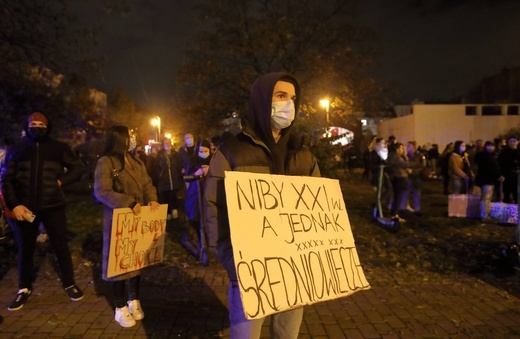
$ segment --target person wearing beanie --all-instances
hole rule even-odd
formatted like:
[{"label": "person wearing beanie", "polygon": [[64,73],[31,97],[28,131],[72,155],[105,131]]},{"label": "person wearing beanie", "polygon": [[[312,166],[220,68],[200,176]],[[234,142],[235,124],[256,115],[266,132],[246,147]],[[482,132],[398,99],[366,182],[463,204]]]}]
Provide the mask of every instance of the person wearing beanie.
[{"label": "person wearing beanie", "polygon": [[[298,110],[300,98],[300,87],[295,77],[287,73],[269,73],[259,77],[252,86],[249,101],[249,109],[242,122],[242,131],[235,136],[228,138],[216,151],[211,162],[206,180],[206,185],[204,206],[205,224],[207,230],[209,247],[226,270],[230,281],[228,292],[228,303],[230,322],[230,333],[232,338],[260,338],[262,325],[266,318],[261,318],[249,320],[245,317],[240,294],[238,277],[235,268],[224,185],[225,171],[237,171],[270,174],[305,176],[321,176],[316,159],[308,149],[304,147],[302,138],[291,132]],[[271,315],[271,335],[276,338],[297,338],[303,317],[303,307],[298,307]],[[244,223],[243,227],[250,226]]]},{"label": "person wearing beanie", "polygon": [[13,230],[18,247],[18,286],[19,290],[15,298],[7,308],[11,311],[22,309],[32,292],[33,274],[33,262],[36,240],[39,232],[38,226],[41,222],[46,230],[57,259],[61,274],[60,278],[63,288],[72,301],[77,301],[83,299],[83,292],[75,285],[72,259],[68,246],[65,206],[66,201],[62,187],[80,179],[85,171],[84,166],[68,145],[49,136],[52,126],[47,116],[39,110],[28,115],[23,122],[23,128],[26,134],[19,143],[9,148],[1,173],[2,191],[6,205],[13,213],[16,220]]}]

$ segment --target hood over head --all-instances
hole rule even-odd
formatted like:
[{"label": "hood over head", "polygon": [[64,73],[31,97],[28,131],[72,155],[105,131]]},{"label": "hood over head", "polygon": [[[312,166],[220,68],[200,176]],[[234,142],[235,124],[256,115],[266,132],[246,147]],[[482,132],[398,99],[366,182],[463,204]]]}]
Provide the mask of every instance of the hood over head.
[{"label": "hood over head", "polygon": [[[300,87],[295,77],[289,73],[279,72],[265,74],[261,76],[253,83],[250,94],[249,103],[249,110],[244,120],[244,126],[248,126],[256,135],[262,141],[269,147],[275,143],[271,127],[272,96],[275,85],[278,81],[285,81],[291,83],[295,86],[296,99],[294,103],[295,109],[295,121],[298,115],[300,95]],[[282,135],[278,143],[286,143],[289,136],[289,132],[294,122],[294,120],[292,125],[282,130]]]}]

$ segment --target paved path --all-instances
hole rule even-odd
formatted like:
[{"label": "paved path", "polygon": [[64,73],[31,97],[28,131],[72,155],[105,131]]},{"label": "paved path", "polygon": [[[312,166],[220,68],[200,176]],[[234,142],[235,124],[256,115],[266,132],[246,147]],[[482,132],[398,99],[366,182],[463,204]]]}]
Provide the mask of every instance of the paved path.
[{"label": "paved path", "polygon": [[[54,263],[53,256],[40,251],[38,255],[40,267],[33,294],[23,309],[13,312],[7,311],[7,306],[16,293],[16,271],[13,266],[0,281],[0,316],[4,318],[0,328],[0,338],[45,338],[50,337],[83,338],[194,338],[229,337],[226,303],[227,280],[225,272],[214,262],[207,268],[197,265],[184,268],[157,266],[146,271],[143,276],[142,303],[146,316],[137,326],[127,329],[120,327],[113,319],[113,310],[105,296],[109,295],[106,283],[94,278],[97,270],[79,258],[75,257],[77,283],[85,292],[84,300],[71,303],[61,288],[53,267]],[[300,332],[302,338],[520,338],[520,298],[470,276],[462,275],[419,274],[394,268],[385,269],[365,267],[366,275],[372,286],[371,290],[359,292],[350,297],[319,303],[305,308],[304,319]],[[264,336],[268,338],[267,323],[264,327]]]}]

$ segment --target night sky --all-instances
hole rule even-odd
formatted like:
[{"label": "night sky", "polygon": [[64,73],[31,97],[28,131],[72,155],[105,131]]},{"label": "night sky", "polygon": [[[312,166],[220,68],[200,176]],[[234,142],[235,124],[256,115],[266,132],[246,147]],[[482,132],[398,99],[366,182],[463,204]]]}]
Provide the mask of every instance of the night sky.
[{"label": "night sky", "polygon": [[[450,1],[459,5],[446,8],[410,6],[410,2],[432,3],[444,1],[376,0],[364,0],[360,9],[360,22],[376,30],[381,41],[378,65],[372,74],[379,80],[396,86],[402,94],[399,103],[409,103],[415,99],[426,101],[437,100],[449,100],[465,93],[483,78],[499,73],[504,67],[520,67],[520,21],[517,17],[520,12],[520,0],[464,0]],[[94,79],[91,83],[105,92],[119,85],[140,105],[154,109],[164,109],[172,92],[172,81],[174,73],[181,63],[185,44],[195,32],[192,5],[201,0],[130,0],[131,11],[125,16],[113,14],[107,15],[87,4],[80,5],[83,19],[103,25],[104,29],[97,52],[107,59],[102,79]]]}]

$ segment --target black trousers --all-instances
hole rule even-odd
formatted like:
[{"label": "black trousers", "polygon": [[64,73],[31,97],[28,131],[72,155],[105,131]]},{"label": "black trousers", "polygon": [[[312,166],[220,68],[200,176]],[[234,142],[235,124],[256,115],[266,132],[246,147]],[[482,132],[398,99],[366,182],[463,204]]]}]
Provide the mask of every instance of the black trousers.
[{"label": "black trousers", "polygon": [[392,187],[393,188],[394,196],[392,203],[390,214],[393,216],[397,215],[399,212],[403,203],[403,200],[408,186],[408,182],[406,178],[395,177],[391,179]]},{"label": "black trousers", "polygon": [[510,175],[506,175],[503,184],[503,191],[504,197],[503,201],[506,203],[518,203],[518,176],[517,174],[514,174]]},{"label": "black trousers", "polygon": [[57,210],[36,213],[36,219],[31,223],[24,221],[16,221],[13,226],[13,231],[18,248],[18,285],[19,289],[27,288],[31,291],[34,278],[34,256],[36,244],[36,239],[39,233],[39,224],[42,223],[46,230],[51,245],[57,258],[62,286],[65,288],[74,284],[73,271],[73,265],[70,252],[68,246],[65,208],[61,208]]},{"label": "black trousers", "polygon": [[[135,299],[139,299],[140,281],[140,275],[135,277],[124,280],[116,281],[112,281],[111,284],[112,291],[114,298],[116,308],[121,308],[127,305],[127,300],[130,301]],[[128,298],[126,298],[125,293],[125,284],[128,289]]]},{"label": "black trousers", "polygon": [[158,197],[159,203],[162,204],[168,204],[168,213],[172,213],[170,212],[175,209],[179,209],[179,201],[177,195],[178,194],[178,190],[170,190],[172,191],[167,191],[159,192]]}]

